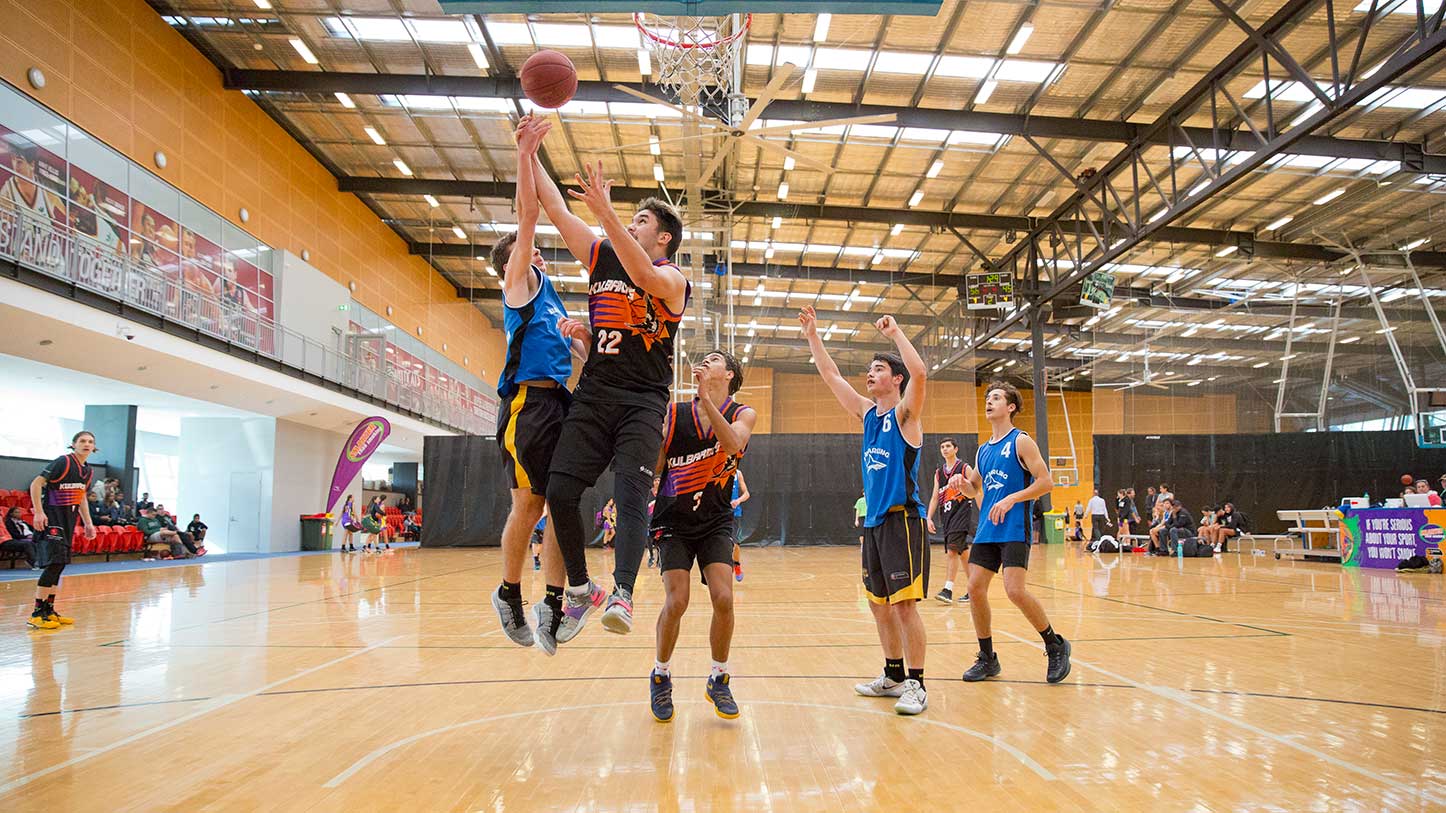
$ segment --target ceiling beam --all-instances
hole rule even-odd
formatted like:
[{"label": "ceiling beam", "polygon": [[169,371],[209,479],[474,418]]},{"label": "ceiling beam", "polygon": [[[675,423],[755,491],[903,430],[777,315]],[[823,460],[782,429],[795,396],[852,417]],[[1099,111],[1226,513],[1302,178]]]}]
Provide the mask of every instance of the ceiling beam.
[{"label": "ceiling beam", "polygon": [[[1144,135],[1148,143],[1166,144],[1166,135],[1149,131],[1148,125],[1118,121],[945,109],[780,99],[769,104],[767,118],[796,121],[820,121],[854,116],[895,115],[897,127],[985,132],[1082,141],[1128,143]],[[382,95],[427,95],[511,99],[524,98],[517,78],[235,69],[224,70],[223,82],[227,89],[331,94],[335,92]],[[1301,139],[1290,150],[1295,154],[1344,159],[1391,160],[1422,167],[1419,172],[1446,174],[1446,155],[1426,154],[1420,144],[1311,135]],[[616,82],[580,81],[574,98],[580,101],[636,103],[640,100],[615,88]],[[1235,131],[1221,149],[1253,151],[1249,133]],[[1208,128],[1184,128],[1184,132],[1197,144],[1215,144]],[[664,95],[654,85],[633,83],[626,86],[635,91]]]}]

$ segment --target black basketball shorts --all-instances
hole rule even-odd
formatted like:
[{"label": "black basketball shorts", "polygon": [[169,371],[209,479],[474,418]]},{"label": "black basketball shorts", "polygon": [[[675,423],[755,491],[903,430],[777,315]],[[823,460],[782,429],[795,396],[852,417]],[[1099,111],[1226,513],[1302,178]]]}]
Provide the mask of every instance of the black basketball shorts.
[{"label": "black basketball shorts", "polygon": [[1003,568],[1015,567],[1027,569],[1030,555],[1030,546],[1027,542],[976,543],[971,546],[968,562],[997,573]]},{"label": "black basketball shorts", "polygon": [[654,477],[663,434],[664,414],[659,411],[635,405],[578,400],[574,402],[562,425],[550,471],[575,477],[593,485],[610,464],[615,473],[638,473],[650,480]]},{"label": "black basketball shorts", "polygon": [[660,557],[660,572],[675,570],[691,570],[695,561],[700,572],[709,565],[718,564],[733,565],[732,550],[734,539],[734,524],[729,522],[699,535],[678,533],[668,528],[655,528],[651,535],[658,546]]},{"label": "black basketball shorts", "polygon": [[924,519],[905,510],[895,510],[886,514],[881,525],[865,529],[862,549],[863,583],[870,601],[880,604],[893,604],[910,600],[922,600],[926,597],[929,566],[929,547]]},{"label": "black basketball shorts", "polygon": [[522,384],[515,393],[500,404],[496,436],[502,451],[511,489],[526,488],[539,496],[545,493],[547,478],[564,419],[569,411],[572,396],[562,387],[539,387]]},{"label": "black basketball shorts", "polygon": [[946,532],[944,539],[946,551],[950,553],[961,554],[969,550],[972,538],[972,534],[966,531],[958,532]]},{"label": "black basketball shorts", "polygon": [[78,509],[71,507],[46,505],[44,508],[47,519],[47,528],[43,531],[35,533],[33,538],[36,550],[35,566],[43,568],[52,565],[66,565],[72,562],[72,544],[74,533],[78,520]]}]

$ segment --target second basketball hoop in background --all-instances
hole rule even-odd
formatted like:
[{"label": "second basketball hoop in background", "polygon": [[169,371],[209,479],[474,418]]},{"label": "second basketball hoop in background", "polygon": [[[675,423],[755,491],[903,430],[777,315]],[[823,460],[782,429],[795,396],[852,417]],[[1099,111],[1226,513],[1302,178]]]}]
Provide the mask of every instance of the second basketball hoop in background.
[{"label": "second basketball hoop in background", "polygon": [[578,80],[575,66],[565,54],[551,50],[540,50],[527,59],[520,72],[520,80],[523,92],[531,101],[541,107],[551,109],[559,108],[572,99],[577,90]]}]

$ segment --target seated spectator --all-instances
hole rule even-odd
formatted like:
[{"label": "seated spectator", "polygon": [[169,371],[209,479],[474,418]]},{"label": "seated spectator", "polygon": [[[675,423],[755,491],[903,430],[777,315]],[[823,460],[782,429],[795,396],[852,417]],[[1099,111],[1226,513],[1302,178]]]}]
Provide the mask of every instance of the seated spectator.
[{"label": "seated spectator", "polygon": [[97,478],[92,482],[89,490],[88,499],[92,506],[103,503],[105,499],[108,480],[101,478]]},{"label": "seated spectator", "polygon": [[35,547],[33,539],[34,533],[33,528],[21,518],[21,509],[17,507],[10,507],[6,513],[4,521],[5,529],[9,536],[8,540],[0,543],[0,551],[17,551],[21,553],[27,564],[33,570],[38,569],[35,565]]},{"label": "seated spectator", "polygon": [[409,514],[415,510],[414,502],[410,496],[404,494],[398,499],[397,508],[404,513]]},{"label": "seated spectator", "polygon": [[206,535],[208,528],[201,520],[199,513],[193,515],[192,521],[188,524],[187,531],[192,537],[197,544],[202,543]]},{"label": "seated spectator", "polygon": [[179,533],[166,527],[162,521],[157,515],[153,507],[148,507],[141,510],[141,516],[136,524],[147,543],[164,544],[169,547],[169,558],[189,558],[190,555],[182,541]]},{"label": "seated spectator", "polygon": [[89,501],[90,514],[95,525],[99,526],[104,525],[108,526],[113,524],[102,503],[94,499],[94,493]]},{"label": "seated spectator", "polygon": [[175,521],[175,517],[165,511],[164,506],[157,505],[156,514],[166,528],[178,534],[184,547],[193,555],[205,555],[205,549],[197,545],[193,536],[188,531],[180,531]]},{"label": "seated spectator", "polygon": [[420,539],[421,525],[417,520],[414,512],[405,514],[403,536],[407,539],[415,541]]},{"label": "seated spectator", "polygon": [[1161,537],[1163,541],[1162,548],[1157,555],[1170,555],[1183,540],[1195,536],[1196,528],[1194,519],[1184,507],[1181,501],[1172,497],[1169,501],[1169,517],[1165,535]]},{"label": "seated spectator", "polygon": [[1073,523],[1073,527],[1067,532],[1066,537],[1068,541],[1080,542],[1084,541],[1086,537],[1080,519],[1075,519]]},{"label": "seated spectator", "polygon": [[141,499],[136,502],[136,507],[139,512],[145,509],[153,508],[154,504],[150,499],[149,492],[143,492]]},{"label": "seated spectator", "polygon": [[1442,507],[1442,499],[1440,495],[1430,489],[1428,481],[1424,479],[1416,479],[1414,486],[1415,493],[1428,495],[1429,500],[1431,507]]},{"label": "seated spectator", "polygon": [[1168,542],[1168,530],[1170,526],[1170,504],[1163,500],[1157,500],[1155,510],[1148,533],[1150,538],[1149,553],[1154,554],[1163,552]]},{"label": "seated spectator", "polygon": [[1200,536],[1202,540],[1214,546],[1220,552],[1228,552],[1228,540],[1237,536],[1241,533],[1241,516],[1235,511],[1233,503],[1227,501],[1220,509],[1216,522],[1207,528],[1202,528]]}]

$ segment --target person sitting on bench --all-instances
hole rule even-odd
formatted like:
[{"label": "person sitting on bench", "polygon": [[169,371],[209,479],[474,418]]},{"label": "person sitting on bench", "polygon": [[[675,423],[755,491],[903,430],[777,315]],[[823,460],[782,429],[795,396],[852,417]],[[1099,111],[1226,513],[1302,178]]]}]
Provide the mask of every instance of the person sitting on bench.
[{"label": "person sitting on bench", "polygon": [[1233,503],[1227,501],[1223,506],[1215,524],[1201,530],[1201,536],[1202,540],[1216,547],[1219,552],[1228,552],[1228,540],[1239,535],[1241,526],[1241,516],[1235,511]]},{"label": "person sitting on bench", "polygon": [[1195,520],[1185,508],[1179,498],[1171,498],[1168,502],[1168,515],[1167,526],[1161,537],[1163,541],[1159,555],[1170,555],[1174,553],[1181,540],[1194,537],[1196,533]]},{"label": "person sitting on bench", "polygon": [[1159,553],[1163,554],[1168,546],[1169,536],[1168,531],[1171,526],[1171,505],[1167,502],[1157,500],[1148,532],[1150,538],[1149,553],[1153,555]]}]

